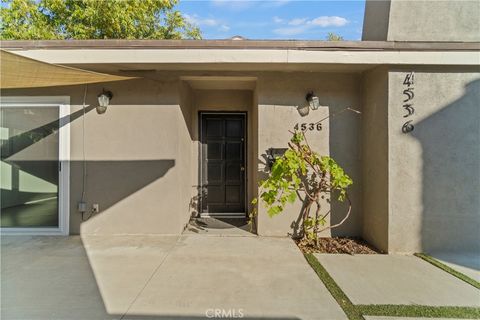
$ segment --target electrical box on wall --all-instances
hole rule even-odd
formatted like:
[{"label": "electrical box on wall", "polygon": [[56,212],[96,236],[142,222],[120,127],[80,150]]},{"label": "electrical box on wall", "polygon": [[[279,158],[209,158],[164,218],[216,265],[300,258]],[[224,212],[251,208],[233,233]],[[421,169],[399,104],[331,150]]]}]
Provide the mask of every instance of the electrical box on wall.
[{"label": "electrical box on wall", "polygon": [[81,201],[81,202],[78,203],[78,210],[81,214],[82,213],[86,212],[87,208],[87,206],[86,202]]},{"label": "electrical box on wall", "polygon": [[273,165],[276,159],[283,156],[288,149],[286,148],[269,148],[267,151],[267,163],[269,168],[271,168]]}]

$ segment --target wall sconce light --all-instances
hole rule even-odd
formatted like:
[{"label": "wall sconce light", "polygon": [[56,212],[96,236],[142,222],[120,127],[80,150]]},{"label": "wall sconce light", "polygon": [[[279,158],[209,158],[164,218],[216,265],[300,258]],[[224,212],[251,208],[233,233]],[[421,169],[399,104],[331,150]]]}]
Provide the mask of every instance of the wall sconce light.
[{"label": "wall sconce light", "polygon": [[317,110],[320,106],[319,100],[318,96],[315,95],[313,91],[309,91],[306,96],[306,100],[308,101],[309,105],[312,110]]},{"label": "wall sconce light", "polygon": [[108,106],[110,101],[113,97],[113,95],[111,91],[105,91],[104,89],[102,93],[97,96],[99,105],[96,108],[96,110],[98,114],[102,114],[106,112]]}]

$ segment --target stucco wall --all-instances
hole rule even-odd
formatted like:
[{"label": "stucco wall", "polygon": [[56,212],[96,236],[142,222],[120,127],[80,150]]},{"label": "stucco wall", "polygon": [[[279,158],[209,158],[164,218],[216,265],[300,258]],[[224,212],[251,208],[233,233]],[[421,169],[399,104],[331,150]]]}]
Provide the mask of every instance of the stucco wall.
[{"label": "stucco wall", "polygon": [[178,213],[181,225],[185,227],[194,211],[195,205],[195,199],[197,192],[197,187],[198,183],[194,178],[196,172],[193,165],[197,160],[194,147],[195,134],[194,122],[196,118],[195,107],[195,102],[193,96],[193,91],[187,82],[182,81],[179,83],[180,91],[180,108],[183,121],[179,121],[177,129],[178,141],[178,158],[179,176],[176,183],[180,185],[181,193],[178,200],[180,203],[180,209]]},{"label": "stucco wall", "polygon": [[[394,252],[480,250],[480,125],[480,73],[478,69],[457,67],[415,67],[400,69],[381,67],[362,74],[281,72],[255,72],[238,75],[258,78],[253,90],[195,90],[173,73],[154,80],[143,79],[88,86],[87,105],[97,106],[96,96],[104,87],[115,94],[105,115],[99,115],[89,106],[85,118],[82,111],[83,86],[1,91],[3,96],[71,96],[71,142],[70,233],[80,232],[105,234],[148,233],[177,234],[181,232],[192,210],[190,203],[198,185],[198,110],[248,111],[248,174],[249,200],[256,195],[257,181],[265,176],[264,155],[269,147],[285,147],[290,135],[288,131],[297,123],[311,123],[348,107],[362,111],[362,115],[348,112],[325,121],[321,132],[309,132],[309,142],[319,151],[336,159],[354,180],[350,193],[353,205],[352,216],[343,227],[333,230],[332,235],[360,235],[384,251]],[[285,236],[300,213],[300,202],[279,216],[270,219],[261,208],[257,226],[259,235]],[[404,121],[404,76],[411,71],[415,71],[414,94],[414,131],[406,134],[401,131]],[[85,125],[85,154],[87,174],[85,198],[89,208],[94,203],[100,204],[100,213],[83,222],[76,208],[82,193],[83,169],[83,125]],[[306,104],[305,95],[311,89],[319,96],[322,107],[305,117],[298,115],[297,106]],[[339,221],[345,212],[344,205],[335,203],[331,206],[333,222]]]},{"label": "stucco wall", "polygon": [[389,202],[388,201],[389,192],[388,185],[388,106],[388,70],[384,67],[380,67],[364,74],[363,81],[363,109],[362,120],[363,128],[362,133],[363,153],[363,228],[362,234],[363,238],[384,252],[388,251]]},{"label": "stucco wall", "polygon": [[[472,69],[412,69],[394,70],[389,73],[389,189],[390,197],[389,252],[445,251],[466,251],[479,252],[480,248],[480,159],[480,73]],[[414,96],[413,101],[415,113],[411,118],[415,127],[411,133],[405,134],[400,130],[405,121],[402,103],[406,96],[402,94],[405,87],[403,83],[406,74],[411,71],[415,71]]]},{"label": "stucco wall", "polygon": [[[113,92],[114,96],[106,113],[99,116],[93,107],[88,107],[85,118],[82,112],[83,86],[78,86],[2,91],[5,96],[27,95],[54,96],[66,95],[71,97],[71,147],[70,234],[83,233],[112,234],[151,233],[177,234],[182,231],[193,209],[190,205],[195,196],[198,184],[198,111],[248,111],[248,193],[250,201],[257,193],[257,180],[263,176],[263,156],[268,148],[285,146],[290,136],[288,132],[296,123],[309,123],[347,107],[361,110],[360,75],[350,74],[265,72],[247,74],[258,79],[256,88],[249,90],[196,90],[180,79],[181,73],[173,74],[153,80],[144,79],[88,86],[87,105],[96,106],[98,93],[104,88]],[[334,231],[332,235],[360,235],[362,222],[361,132],[361,115],[347,112],[324,123],[322,131],[311,134],[310,141],[321,153],[332,155],[355,181],[350,193],[354,208],[351,217],[344,226]],[[300,213],[296,207],[278,217],[270,218],[261,213],[258,223],[259,233],[265,235],[285,236],[291,229],[291,224]],[[89,209],[94,202],[100,205],[100,213],[83,222],[76,206],[81,199],[83,174],[83,120],[85,125],[85,154],[87,173],[85,198]],[[305,94],[312,89],[320,98],[321,104],[327,106],[302,119],[295,108],[306,103]],[[335,203],[332,208],[332,221],[339,221],[345,213],[345,205]]]},{"label": "stucco wall", "polygon": [[364,41],[384,41],[387,39],[389,26],[390,8],[391,1],[389,0],[379,1],[381,0],[376,1],[366,0],[365,5],[364,20],[363,24],[362,39]]},{"label": "stucco wall", "polygon": [[[267,149],[272,147],[277,148],[286,147],[291,135],[287,130],[292,130],[295,123],[313,123],[325,117],[348,107],[361,110],[360,83],[360,75],[348,74],[310,73],[266,73],[259,76],[257,87],[258,111],[258,153],[260,162],[258,167],[259,180],[265,177],[264,157]],[[351,112],[347,112],[323,122],[325,128],[319,132],[315,131],[309,132],[307,136],[312,147],[322,154],[332,156],[346,171],[355,182],[350,191],[353,207],[352,215],[343,226],[332,231],[332,235],[361,235],[362,208],[361,189],[362,184],[361,169],[361,139],[359,133],[361,129],[361,116]],[[258,231],[260,235],[282,236],[293,231],[291,226],[300,213],[301,203],[297,201],[294,205],[289,206],[285,212],[273,218],[268,217],[264,209],[260,207],[258,226]],[[326,106],[316,111],[310,111],[309,116],[301,117],[297,111],[297,106],[306,104],[305,95],[309,90],[313,90],[320,99],[320,104]],[[332,223],[340,221],[345,214],[346,206],[334,201],[331,207],[331,215]],[[326,204],[323,208],[327,211],[330,207]]]},{"label": "stucco wall", "polygon": [[[480,90],[480,73],[473,68],[419,68],[389,69],[383,66],[364,74],[363,152],[364,198],[363,217],[363,237],[380,249],[387,252],[415,252],[464,251],[478,252],[480,248],[480,201],[478,196],[480,192]],[[407,103],[413,103],[415,113],[409,117],[404,117],[407,113],[403,107],[407,96],[403,91],[409,87],[404,82],[406,75],[414,71],[414,84],[410,85],[415,96]],[[402,125],[410,119],[415,129],[409,133],[402,132]]]},{"label": "stucco wall", "polygon": [[[112,91],[114,96],[106,113],[99,116],[93,108],[87,108],[87,115],[83,118],[82,105],[84,86],[76,86],[3,91],[2,95],[15,96],[27,95],[36,96],[71,96],[71,164],[70,187],[70,234],[85,233],[114,234],[135,233],[168,233],[179,234],[185,222],[184,216],[177,214],[185,209],[185,205],[178,195],[182,193],[182,185],[178,183],[181,176],[182,163],[180,155],[179,128],[186,126],[178,104],[178,82],[162,82],[146,80],[133,80],[131,81],[88,86],[87,104],[94,106],[98,104],[96,97],[103,87]],[[99,214],[84,222],[77,210],[77,203],[81,200],[83,175],[83,119],[85,127],[85,154],[87,175],[85,197],[89,210],[93,203],[98,203],[100,208]]]},{"label": "stucco wall", "polygon": [[395,0],[367,0],[366,3],[364,24],[362,40],[414,41],[480,41],[480,2],[475,0],[455,1],[440,1],[418,0],[413,1]]}]

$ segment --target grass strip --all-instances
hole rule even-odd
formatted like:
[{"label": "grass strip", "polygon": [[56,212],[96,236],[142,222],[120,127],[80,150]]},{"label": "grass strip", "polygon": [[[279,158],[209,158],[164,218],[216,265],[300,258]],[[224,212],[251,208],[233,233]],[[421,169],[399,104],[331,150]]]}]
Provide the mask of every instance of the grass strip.
[{"label": "grass strip", "polygon": [[347,316],[349,320],[365,320],[364,318],[357,308],[356,308],[330,275],[312,253],[306,253],[305,256],[306,260],[317,274],[320,279],[337,302],[343,310]]},{"label": "grass strip", "polygon": [[460,272],[459,272],[448,266],[444,264],[432,257],[426,254],[420,253],[415,253],[414,255],[422,259],[452,275],[469,284],[473,286],[478,289],[480,289],[480,282],[477,281]]},{"label": "grass strip", "polygon": [[480,319],[480,308],[470,307],[439,306],[404,305],[356,305],[357,310],[364,315],[373,316],[409,317],[444,318]]},{"label": "grass strip", "polygon": [[[400,317],[451,318],[474,319],[480,319],[480,308],[474,307],[442,306],[403,305],[354,305],[312,253],[304,254],[307,261],[331,294],[346,314],[349,320],[365,320],[363,316],[381,316]],[[479,288],[479,283],[463,274],[458,272],[427,255],[423,254],[414,254],[417,256],[476,287]]]}]

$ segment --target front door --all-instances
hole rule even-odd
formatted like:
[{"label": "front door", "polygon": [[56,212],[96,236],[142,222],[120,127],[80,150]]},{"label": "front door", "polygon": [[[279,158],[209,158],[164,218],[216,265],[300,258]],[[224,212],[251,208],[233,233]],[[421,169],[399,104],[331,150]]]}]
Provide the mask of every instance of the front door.
[{"label": "front door", "polygon": [[246,115],[238,113],[201,113],[201,125],[200,129],[201,141],[201,186],[200,203],[202,215],[219,216],[245,216],[245,182],[246,172],[245,151],[246,147],[245,140],[245,122]]}]

